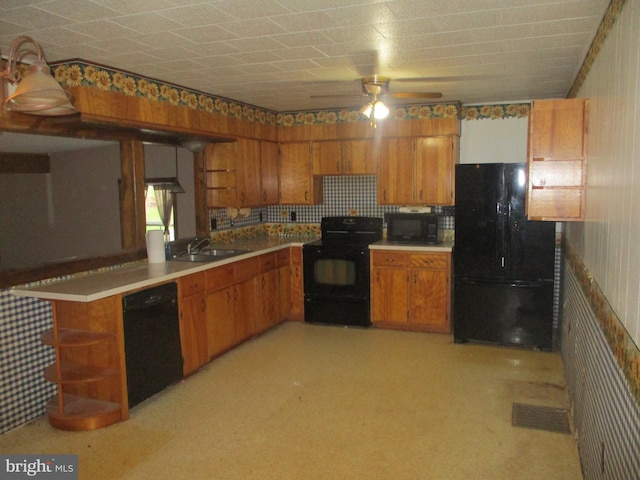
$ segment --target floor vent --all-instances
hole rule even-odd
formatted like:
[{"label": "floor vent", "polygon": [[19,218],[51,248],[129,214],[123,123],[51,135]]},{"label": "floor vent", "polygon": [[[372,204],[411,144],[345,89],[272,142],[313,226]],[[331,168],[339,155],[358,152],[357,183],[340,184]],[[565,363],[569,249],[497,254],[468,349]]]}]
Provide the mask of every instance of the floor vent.
[{"label": "floor vent", "polygon": [[567,409],[524,404],[514,402],[512,410],[512,425],[516,427],[530,428],[549,431],[559,433],[571,434]]}]

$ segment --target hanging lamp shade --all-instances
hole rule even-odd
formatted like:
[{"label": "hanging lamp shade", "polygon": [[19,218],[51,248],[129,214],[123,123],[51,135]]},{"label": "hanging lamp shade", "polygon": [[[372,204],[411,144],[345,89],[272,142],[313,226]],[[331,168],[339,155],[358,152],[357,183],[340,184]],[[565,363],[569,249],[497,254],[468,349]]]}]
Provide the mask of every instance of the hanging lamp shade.
[{"label": "hanging lamp shade", "polygon": [[[78,112],[71,104],[72,97],[52,76],[49,67],[45,61],[41,47],[30,37],[23,36],[15,39],[12,43],[8,56],[6,69],[2,73],[10,83],[17,85],[15,90],[4,102],[4,110],[46,116],[54,116],[74,114]],[[29,67],[29,74],[23,78],[17,67],[17,62],[29,56],[35,56],[36,58]],[[28,43],[32,44],[36,50],[23,47]]]}]

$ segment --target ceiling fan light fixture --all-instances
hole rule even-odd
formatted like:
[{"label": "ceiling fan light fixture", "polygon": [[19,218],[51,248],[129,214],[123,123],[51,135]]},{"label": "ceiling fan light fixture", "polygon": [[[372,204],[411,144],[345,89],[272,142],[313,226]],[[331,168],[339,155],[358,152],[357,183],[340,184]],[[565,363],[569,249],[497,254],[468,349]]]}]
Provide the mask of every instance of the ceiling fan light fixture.
[{"label": "ceiling fan light fixture", "polygon": [[373,103],[371,102],[367,102],[366,104],[362,106],[359,113],[367,118],[370,118],[373,110]]},{"label": "ceiling fan light fixture", "polygon": [[367,118],[371,119],[371,126],[377,129],[377,120],[381,120],[386,118],[389,114],[389,109],[375,94],[372,100],[368,102],[360,109],[360,113]]},{"label": "ceiling fan light fixture", "polygon": [[372,115],[378,120],[386,118],[389,114],[389,109],[381,100],[377,100],[373,105],[372,111]]}]

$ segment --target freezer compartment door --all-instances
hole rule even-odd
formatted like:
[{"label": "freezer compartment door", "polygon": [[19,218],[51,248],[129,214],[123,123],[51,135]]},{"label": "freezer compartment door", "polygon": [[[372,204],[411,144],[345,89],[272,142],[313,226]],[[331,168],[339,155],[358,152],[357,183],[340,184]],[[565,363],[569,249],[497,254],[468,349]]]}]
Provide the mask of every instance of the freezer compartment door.
[{"label": "freezer compartment door", "polygon": [[455,279],[454,283],[453,300],[454,339],[456,343],[477,342],[532,348],[548,351],[552,349],[553,325],[553,282],[519,283],[505,283],[485,282],[477,280]]}]

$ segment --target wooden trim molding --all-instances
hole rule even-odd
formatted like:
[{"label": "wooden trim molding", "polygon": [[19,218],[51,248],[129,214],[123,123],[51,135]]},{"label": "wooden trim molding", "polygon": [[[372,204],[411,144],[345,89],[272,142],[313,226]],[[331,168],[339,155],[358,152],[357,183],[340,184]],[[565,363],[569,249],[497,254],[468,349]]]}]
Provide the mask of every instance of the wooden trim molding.
[{"label": "wooden trim molding", "polygon": [[4,152],[0,152],[0,174],[43,174],[50,173],[50,158],[48,154],[16,153]]}]

